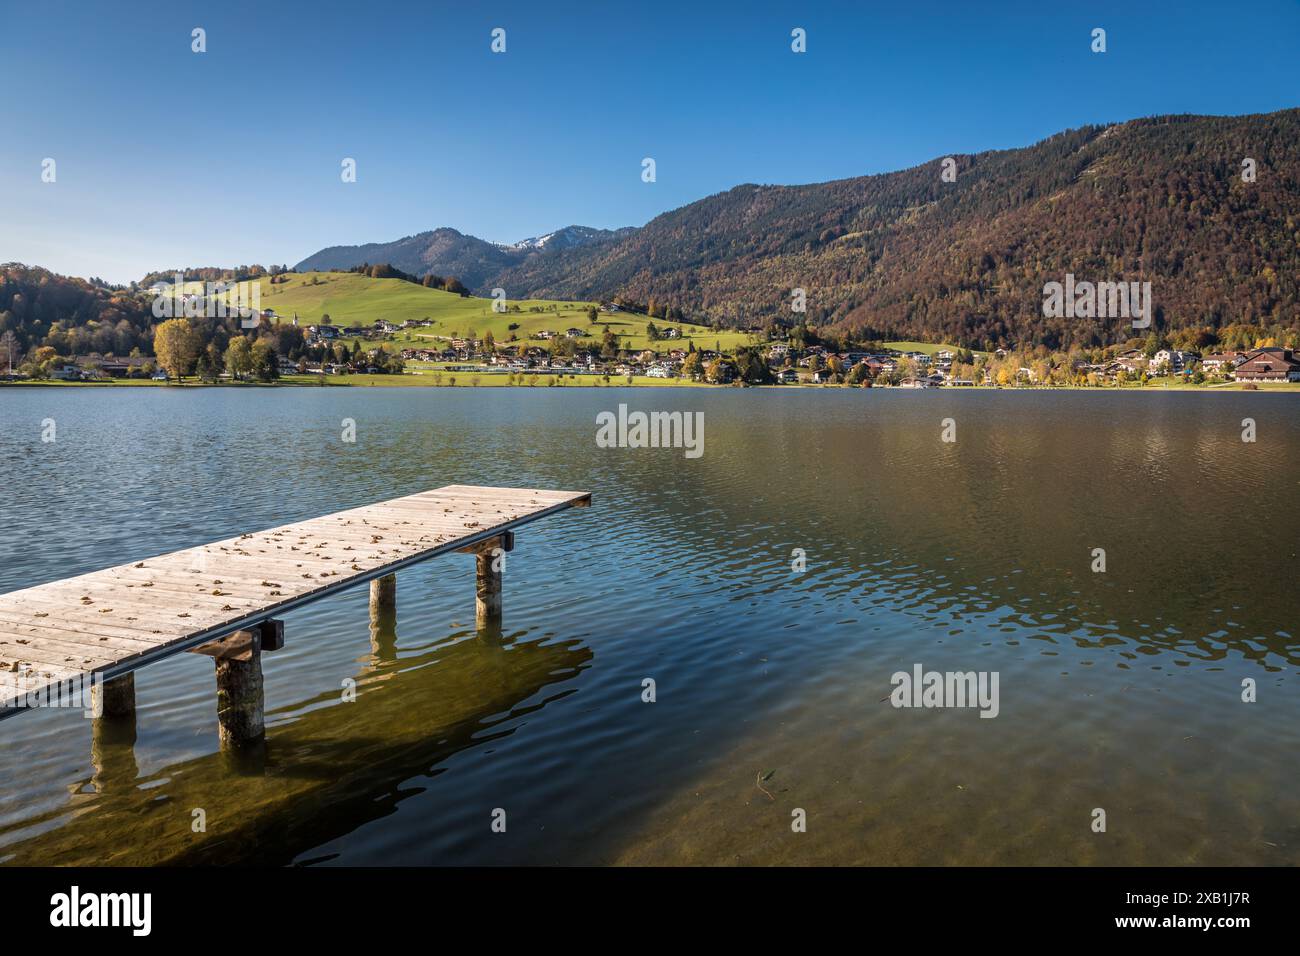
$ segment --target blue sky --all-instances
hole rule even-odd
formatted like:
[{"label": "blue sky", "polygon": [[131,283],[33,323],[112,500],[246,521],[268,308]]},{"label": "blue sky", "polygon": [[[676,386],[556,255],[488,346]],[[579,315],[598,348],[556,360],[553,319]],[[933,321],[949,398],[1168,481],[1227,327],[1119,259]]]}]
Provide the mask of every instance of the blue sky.
[{"label": "blue sky", "polygon": [[[956,153],[1027,145],[1065,128],[1164,113],[1245,114],[1300,105],[1300,2],[1252,3],[871,3],[619,3],[337,3],[22,3],[0,0],[0,80],[6,93],[0,149],[0,258],[123,282],[164,267],[296,261],[326,245],[384,241],[444,225],[505,243],[574,223],[604,227],[642,224],[662,212],[744,182],[811,183],[897,169]],[[806,28],[808,53],[791,53],[790,31]],[[1107,53],[1089,50],[1094,26],[1107,29]],[[207,53],[191,53],[192,28],[207,30]],[[357,183],[341,183],[340,162],[357,160]],[[656,159],[657,182],[641,182],[641,160]],[[489,50],[494,27],[506,29],[506,53]],[[41,162],[56,159],[57,182],[41,183]]]}]

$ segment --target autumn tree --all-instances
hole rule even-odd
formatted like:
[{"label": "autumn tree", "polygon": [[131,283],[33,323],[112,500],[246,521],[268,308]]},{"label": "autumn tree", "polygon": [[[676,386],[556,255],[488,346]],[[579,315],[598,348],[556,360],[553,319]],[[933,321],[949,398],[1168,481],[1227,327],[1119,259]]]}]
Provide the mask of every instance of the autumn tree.
[{"label": "autumn tree", "polygon": [[252,345],[249,351],[250,370],[261,382],[269,382],[278,378],[278,357],[270,340],[263,337]]},{"label": "autumn tree", "polygon": [[209,369],[214,381],[217,380],[224,369],[224,363],[221,350],[215,342],[209,342],[206,349],[207,362]]},{"label": "autumn tree", "polygon": [[246,337],[238,336],[231,340],[224,358],[224,362],[226,369],[234,380],[240,380],[246,377],[252,370],[253,366],[252,362],[251,345]]},{"label": "autumn tree", "polygon": [[11,373],[16,359],[18,356],[18,344],[17,339],[12,330],[6,330],[0,338],[0,348],[5,354],[8,372]]},{"label": "autumn tree", "polygon": [[174,375],[179,383],[194,361],[199,349],[199,338],[188,319],[169,319],[156,327],[154,338],[154,352],[159,364],[170,376]]},{"label": "autumn tree", "polygon": [[699,353],[691,351],[687,356],[682,365],[681,371],[683,376],[687,377],[693,380],[697,380],[702,376],[704,371],[703,364]]}]

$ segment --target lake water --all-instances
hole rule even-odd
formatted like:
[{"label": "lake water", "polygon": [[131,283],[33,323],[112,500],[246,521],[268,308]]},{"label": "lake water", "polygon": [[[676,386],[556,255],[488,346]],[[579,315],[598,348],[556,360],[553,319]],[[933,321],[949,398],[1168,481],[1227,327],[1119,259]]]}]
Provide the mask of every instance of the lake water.
[{"label": "lake water", "polygon": [[[473,557],[443,556],[399,574],[397,632],[371,634],[364,586],[286,615],[286,648],[264,658],[269,733],[264,762],[252,767],[218,753],[212,660],[184,653],[137,673],[137,740],[92,745],[91,722],[74,710],[31,711],[0,722],[0,863],[507,864],[511,863],[1300,864],[1300,698],[1296,587],[1300,545],[1300,395],[563,388],[519,389],[0,389],[0,592],[450,483],[591,490],[594,504],[525,527],[505,571],[505,639],[492,643],[473,634]],[[703,411],[705,450],[597,448],[595,415],[622,402],[632,409]],[[997,673],[1000,712],[892,707],[892,673],[923,669]],[[357,421],[356,444],[340,441],[344,418]],[[1243,418],[1256,420],[1257,442],[1241,441]],[[346,678],[361,690],[353,704],[339,699]],[[42,420],[56,421],[57,441],[41,442]],[[942,419],[954,419],[956,442],[941,442]],[[506,833],[490,829],[495,809],[506,810]],[[656,702],[642,702],[644,679],[655,680]],[[795,810],[806,813],[806,833],[791,831]],[[1096,548],[1105,549],[1106,572],[1092,571]],[[1242,702],[1244,679],[1254,681],[1256,702]]]}]

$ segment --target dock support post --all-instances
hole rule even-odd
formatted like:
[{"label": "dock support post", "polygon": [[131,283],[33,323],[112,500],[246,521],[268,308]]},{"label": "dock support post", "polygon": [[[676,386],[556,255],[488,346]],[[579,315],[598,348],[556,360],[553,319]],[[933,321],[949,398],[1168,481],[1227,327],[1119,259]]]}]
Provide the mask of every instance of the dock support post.
[{"label": "dock support post", "polygon": [[97,720],[134,721],[136,710],[134,676],[134,672],[130,672],[106,681],[94,681],[91,688],[91,709]]},{"label": "dock support post", "polygon": [[476,624],[479,630],[489,630],[500,627],[502,616],[502,572],[499,557],[490,550],[476,554]]},{"label": "dock support post", "polygon": [[215,659],[218,697],[217,706],[219,726],[219,739],[222,749],[233,750],[262,743],[265,734],[263,679],[261,664],[261,629],[250,631],[241,631],[232,636],[232,643],[239,643],[239,652]]},{"label": "dock support post", "polygon": [[371,649],[377,660],[385,662],[396,658],[396,578],[395,573],[370,581],[370,600],[369,604]]},{"label": "dock support post", "polygon": [[136,711],[133,671],[119,677],[103,682],[95,681],[91,686],[92,746],[93,786],[97,792],[105,792],[111,789],[129,789],[134,784],[138,771],[133,748],[137,738]]},{"label": "dock support post", "polygon": [[502,616],[502,577],[505,553],[513,551],[515,543],[515,534],[510,530],[496,536],[458,550],[458,553],[473,553],[476,557],[476,628],[481,633],[500,635]]},{"label": "dock support post", "polygon": [[372,626],[378,618],[395,615],[396,605],[396,574],[390,574],[380,578],[374,579],[370,582],[370,600],[369,604]]}]

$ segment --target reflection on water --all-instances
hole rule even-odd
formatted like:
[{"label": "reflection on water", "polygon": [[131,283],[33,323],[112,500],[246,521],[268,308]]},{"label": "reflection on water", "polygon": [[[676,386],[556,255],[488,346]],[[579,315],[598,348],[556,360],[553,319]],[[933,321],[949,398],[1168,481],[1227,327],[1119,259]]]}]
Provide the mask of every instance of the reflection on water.
[{"label": "reflection on water", "polygon": [[[458,751],[512,733],[520,720],[570,692],[561,687],[590,662],[591,652],[585,648],[540,642],[503,646],[469,637],[403,657],[373,658],[356,678],[356,701],[342,703],[342,695],[319,695],[269,717],[281,717],[267,746],[253,755],[205,754],[145,775],[138,773],[129,739],[95,747],[93,780],[74,788],[71,804],[54,811],[64,822],[40,836],[9,847],[15,864],[107,863],[133,865],[242,862],[289,863],[306,847],[316,847],[394,812],[399,802],[425,789],[411,777],[436,777],[443,762]],[[203,832],[194,832],[195,809],[203,810]],[[81,803],[93,804],[94,813],[78,813]]]},{"label": "reflection on water", "polygon": [[[4,526],[23,531],[0,541],[0,592],[208,540],[454,482],[591,489],[593,508],[545,519],[523,530],[505,574],[505,633],[498,642],[473,637],[473,557],[443,557],[400,574],[397,617],[370,624],[363,587],[289,615],[285,650],[265,657],[269,744],[257,766],[233,766],[216,751],[212,662],[184,654],[138,673],[136,744],[96,738],[78,711],[31,713],[0,723],[0,862],[514,863],[1300,863],[1294,591],[1300,523],[1300,396],[563,389],[464,390],[37,390],[0,392]],[[704,411],[705,455],[595,448],[595,414],[623,401],[633,408]],[[1002,712],[989,721],[968,710],[894,710],[888,677],[919,662],[928,669],[999,672]],[[59,421],[59,443],[39,443],[42,418]],[[356,446],[337,440],[345,417],[358,421]],[[1240,442],[1241,418],[1259,422],[1258,443]],[[508,810],[507,833],[489,831],[494,808]],[[957,443],[939,441],[943,418],[957,420]],[[791,833],[793,809],[807,811],[808,833]],[[1107,833],[1090,831],[1093,809],[1107,810]],[[1094,548],[1106,549],[1107,573],[1090,571]],[[1257,682],[1257,703],[1241,702],[1243,678]],[[339,700],[346,679],[357,680],[356,703]],[[641,701],[644,678],[656,680],[657,701]],[[794,548],[806,552],[807,571],[791,572]],[[206,832],[193,832],[194,810],[206,812]]]}]

